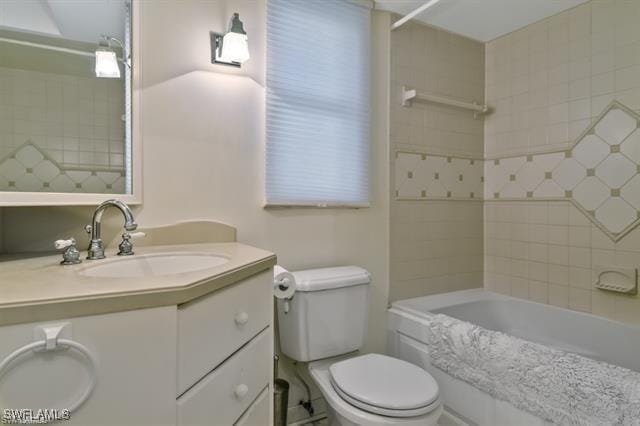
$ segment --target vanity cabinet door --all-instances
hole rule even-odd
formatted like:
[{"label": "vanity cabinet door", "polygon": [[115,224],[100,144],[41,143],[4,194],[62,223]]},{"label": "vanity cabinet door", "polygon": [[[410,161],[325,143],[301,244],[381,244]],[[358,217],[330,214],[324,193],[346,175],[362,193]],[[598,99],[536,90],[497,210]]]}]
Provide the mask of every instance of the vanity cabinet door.
[{"label": "vanity cabinet door", "polygon": [[[271,362],[272,334],[269,328],[261,333],[216,369],[193,386],[177,400],[177,411],[178,425],[183,426],[205,425],[220,426],[233,425],[252,404],[260,393],[269,385],[271,370]],[[261,424],[266,425],[270,424],[268,417]]]},{"label": "vanity cabinet door", "polygon": [[179,306],[178,311],[178,385],[177,396],[179,396],[244,344],[269,325],[272,315],[272,287],[273,275],[270,269],[219,291]]},{"label": "vanity cabinet door", "polygon": [[[62,336],[84,346],[95,360],[95,387],[84,404],[71,414],[69,420],[54,423],[66,426],[146,425],[161,426],[175,426],[176,411],[175,400],[176,366],[176,306],[163,307],[6,326],[0,327],[0,361],[17,349],[35,341],[34,331],[37,327],[65,324],[69,331]],[[65,409],[76,403],[91,381],[90,361],[79,350],[67,348],[44,353],[32,351],[21,356],[13,362],[0,378],[0,409]]]}]

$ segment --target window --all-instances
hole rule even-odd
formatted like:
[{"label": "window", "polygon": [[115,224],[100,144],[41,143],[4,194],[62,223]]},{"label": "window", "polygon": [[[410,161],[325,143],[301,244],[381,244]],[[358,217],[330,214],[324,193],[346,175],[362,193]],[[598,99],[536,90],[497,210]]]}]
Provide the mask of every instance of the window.
[{"label": "window", "polygon": [[266,205],[350,206],[367,206],[369,200],[370,68],[370,4],[360,0],[268,0],[267,21],[266,163]]}]

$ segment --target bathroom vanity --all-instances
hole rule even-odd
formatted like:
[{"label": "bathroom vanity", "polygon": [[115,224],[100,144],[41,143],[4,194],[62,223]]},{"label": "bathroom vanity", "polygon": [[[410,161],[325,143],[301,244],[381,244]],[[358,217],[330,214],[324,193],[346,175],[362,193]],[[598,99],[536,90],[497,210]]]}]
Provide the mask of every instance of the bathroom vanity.
[{"label": "bathroom vanity", "polygon": [[[207,424],[271,425],[272,339],[272,268],[277,260],[272,253],[235,242],[229,238],[213,243],[191,243],[167,244],[173,234],[165,229],[158,232],[147,231],[148,241],[165,244],[136,247],[136,256],[116,256],[114,250],[106,250],[107,259],[60,266],[61,255],[3,260],[0,264],[0,405],[3,409],[66,409],[87,397],[64,424],[89,425],[93,424],[168,425]],[[36,348],[26,350],[2,368],[2,362],[18,349],[34,343]],[[189,230],[184,228],[173,235],[188,236]]]}]

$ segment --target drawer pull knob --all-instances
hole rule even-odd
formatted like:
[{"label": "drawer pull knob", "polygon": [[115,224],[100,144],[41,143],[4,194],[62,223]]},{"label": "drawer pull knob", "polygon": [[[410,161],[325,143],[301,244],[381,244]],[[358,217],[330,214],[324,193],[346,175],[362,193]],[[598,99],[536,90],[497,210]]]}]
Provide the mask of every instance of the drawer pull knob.
[{"label": "drawer pull knob", "polygon": [[237,325],[243,325],[247,323],[249,319],[249,315],[245,312],[240,312],[242,313],[238,313],[235,318],[235,321]]},{"label": "drawer pull knob", "polygon": [[241,399],[245,397],[249,390],[248,386],[244,384],[241,384],[237,386],[234,392],[236,398]]}]

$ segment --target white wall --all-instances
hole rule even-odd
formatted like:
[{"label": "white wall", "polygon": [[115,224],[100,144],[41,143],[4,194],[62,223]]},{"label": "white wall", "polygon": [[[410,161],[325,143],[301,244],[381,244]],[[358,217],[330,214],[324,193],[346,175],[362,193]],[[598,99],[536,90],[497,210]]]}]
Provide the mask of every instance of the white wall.
[{"label": "white wall", "polygon": [[[291,269],[330,265],[356,264],[372,272],[373,280],[367,350],[384,350],[385,314],[388,292],[389,209],[388,102],[388,14],[376,14],[374,25],[374,106],[372,150],[371,207],[366,209],[294,209],[266,210],[262,207],[264,182],[264,139],[265,5],[263,0],[235,0],[231,8],[223,1],[165,1],[142,2],[141,121],[143,140],[144,204],[136,210],[136,219],[144,226],[159,225],[186,219],[215,219],[237,226],[239,241],[270,250],[278,255],[279,263]],[[3,211],[4,250],[8,252],[48,249],[55,238],[76,235],[86,241],[82,228],[90,218],[91,208],[8,208]],[[223,31],[233,11],[239,12],[250,38],[251,60],[240,70],[210,64],[209,31]],[[109,220],[121,220],[112,211]]]}]

